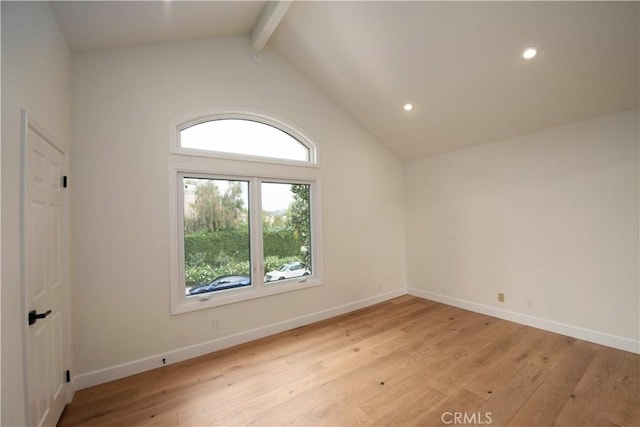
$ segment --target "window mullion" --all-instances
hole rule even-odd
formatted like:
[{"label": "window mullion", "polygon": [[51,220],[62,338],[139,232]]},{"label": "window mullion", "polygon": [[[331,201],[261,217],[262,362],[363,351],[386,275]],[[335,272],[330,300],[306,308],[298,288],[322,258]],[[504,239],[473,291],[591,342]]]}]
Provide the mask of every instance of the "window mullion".
[{"label": "window mullion", "polygon": [[178,298],[181,302],[186,300],[185,291],[185,285],[184,281],[185,275],[185,255],[184,232],[184,205],[185,201],[184,188],[184,173],[178,173],[176,182],[177,186],[177,203],[176,207],[177,219],[178,224],[177,229],[178,254],[179,263],[177,267],[180,286],[177,288]]},{"label": "window mullion", "polygon": [[263,286],[264,275],[263,248],[262,219],[262,206],[261,179],[253,177],[250,181],[250,197],[249,201],[250,207],[249,211],[250,213],[250,236],[251,250],[252,282],[256,290],[261,290]]}]

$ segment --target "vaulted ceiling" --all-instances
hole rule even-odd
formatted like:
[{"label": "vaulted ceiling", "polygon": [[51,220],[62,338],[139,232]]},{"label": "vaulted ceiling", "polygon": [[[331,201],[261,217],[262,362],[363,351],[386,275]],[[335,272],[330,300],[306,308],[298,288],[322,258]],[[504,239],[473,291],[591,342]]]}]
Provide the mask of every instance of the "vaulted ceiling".
[{"label": "vaulted ceiling", "polygon": [[[201,2],[178,1],[112,2],[52,2],[53,11],[69,44],[74,52],[188,39],[246,34],[258,51],[266,44],[279,52],[400,159],[408,160],[481,144],[610,113],[639,107],[640,7],[638,2],[423,2],[375,1],[334,2],[320,1],[272,2],[257,1]],[[538,56],[528,60],[521,57],[524,49],[535,46]],[[412,112],[402,109],[406,103],[414,104]]]}]

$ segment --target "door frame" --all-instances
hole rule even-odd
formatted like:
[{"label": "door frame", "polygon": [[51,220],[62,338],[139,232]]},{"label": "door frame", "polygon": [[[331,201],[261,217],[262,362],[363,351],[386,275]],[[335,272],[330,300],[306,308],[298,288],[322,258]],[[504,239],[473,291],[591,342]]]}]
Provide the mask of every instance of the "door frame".
[{"label": "door frame", "polygon": [[[67,175],[68,160],[67,152],[59,145],[51,134],[23,108],[21,114],[20,190],[20,222],[19,226],[20,242],[20,271],[22,330],[23,374],[25,408],[25,419],[28,425],[33,425],[35,420],[31,420],[30,401],[31,386],[29,382],[29,327],[27,321],[29,311],[26,288],[26,270],[27,266],[26,251],[26,222],[25,218],[26,210],[25,204],[26,190],[26,173],[27,149],[29,129],[38,134],[63,156],[62,169],[62,174]],[[69,277],[69,197],[67,191],[62,191],[63,209],[61,239],[61,246],[63,251],[60,271],[63,291],[63,308],[65,312],[63,319],[63,363],[70,371],[72,366],[71,339],[71,297]],[[71,402],[74,393],[73,380],[65,384],[64,396],[67,404]]]}]

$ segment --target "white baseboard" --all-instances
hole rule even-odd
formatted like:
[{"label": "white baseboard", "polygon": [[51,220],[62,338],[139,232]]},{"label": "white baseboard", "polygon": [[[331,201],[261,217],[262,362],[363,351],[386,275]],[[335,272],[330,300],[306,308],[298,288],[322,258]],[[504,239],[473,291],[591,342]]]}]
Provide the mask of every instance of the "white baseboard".
[{"label": "white baseboard", "polygon": [[77,375],[73,379],[74,389],[78,390],[133,375],[163,366],[162,359],[168,365],[196,357],[278,333],[330,318],[407,294],[407,288],[401,288],[357,301],[284,321],[220,338],[210,341],[174,350],[133,361]]},{"label": "white baseboard", "polygon": [[79,390],[157,368],[162,366],[163,357],[167,365],[186,360],[240,344],[337,316],[400,296],[408,294],[502,319],[599,344],[640,354],[640,341],[612,335],[601,332],[527,315],[414,288],[400,288],[392,291],[350,303],[262,327],[223,337],[210,341],[174,350],[129,362],[74,376],[72,380],[74,390]]},{"label": "white baseboard", "polygon": [[510,311],[473,302],[418,289],[409,287],[408,293],[415,296],[498,318],[568,336],[603,345],[635,353],[640,355],[640,342],[630,339],[584,328],[553,321],[520,313]]}]

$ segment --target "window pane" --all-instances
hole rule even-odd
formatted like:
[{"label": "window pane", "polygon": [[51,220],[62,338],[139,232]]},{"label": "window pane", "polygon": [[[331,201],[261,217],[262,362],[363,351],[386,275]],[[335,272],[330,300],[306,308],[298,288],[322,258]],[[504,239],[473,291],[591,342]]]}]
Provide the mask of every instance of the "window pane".
[{"label": "window pane", "polygon": [[290,160],[310,161],[309,148],[287,133],[272,126],[250,120],[230,119],[220,119],[194,125],[185,129],[180,132],[180,146],[184,148],[266,157]]},{"label": "window pane", "polygon": [[250,286],[250,240],[248,214],[248,181],[197,178],[183,177],[184,195],[184,262],[186,295],[196,295],[241,287]]},{"label": "window pane", "polygon": [[310,185],[306,184],[272,183],[262,182],[263,245],[264,249],[265,282],[271,282],[309,275],[312,273],[310,219]]}]

